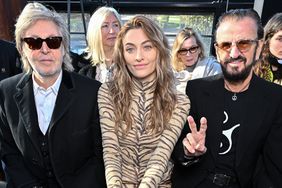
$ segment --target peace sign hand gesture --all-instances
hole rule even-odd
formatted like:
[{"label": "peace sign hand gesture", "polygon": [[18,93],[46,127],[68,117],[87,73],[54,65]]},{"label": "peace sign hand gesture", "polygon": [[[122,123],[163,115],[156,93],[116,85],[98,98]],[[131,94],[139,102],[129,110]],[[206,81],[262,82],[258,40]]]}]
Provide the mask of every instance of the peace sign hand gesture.
[{"label": "peace sign hand gesture", "polygon": [[183,140],[184,151],[186,156],[191,157],[196,157],[204,154],[207,150],[206,146],[205,145],[205,141],[207,126],[207,119],[204,117],[203,116],[200,120],[200,128],[198,132],[196,125],[196,124],[192,116],[188,116],[187,121],[188,119],[188,122],[191,132],[187,134],[185,138]]}]

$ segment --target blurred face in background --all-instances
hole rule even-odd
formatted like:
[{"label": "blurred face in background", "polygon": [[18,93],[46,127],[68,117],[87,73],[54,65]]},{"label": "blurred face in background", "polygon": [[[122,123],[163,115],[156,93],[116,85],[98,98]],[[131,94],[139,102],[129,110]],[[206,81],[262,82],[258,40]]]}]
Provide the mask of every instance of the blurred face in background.
[{"label": "blurred face in background", "polygon": [[153,80],[156,76],[157,50],[157,49],[150,40],[141,28],[139,29],[132,29],[127,32],[124,37],[123,42],[124,60],[125,58],[126,64],[128,69],[135,78],[143,82],[144,81],[149,81]]},{"label": "blurred face in background", "polygon": [[116,18],[114,14],[109,14],[105,19],[101,27],[102,41],[103,46],[109,48],[113,48],[115,44],[115,41],[120,30],[120,27],[118,19]]},{"label": "blurred face in background", "polygon": [[194,65],[198,62],[199,56],[199,55],[201,51],[196,41],[195,37],[191,36],[191,37],[186,39],[183,43],[181,47],[178,51],[177,55],[180,61],[184,63],[187,66],[185,67],[190,67]]},{"label": "blurred face in background", "polygon": [[279,59],[282,59],[282,30],[279,31],[273,35],[269,42],[269,49],[271,53],[272,54]]}]

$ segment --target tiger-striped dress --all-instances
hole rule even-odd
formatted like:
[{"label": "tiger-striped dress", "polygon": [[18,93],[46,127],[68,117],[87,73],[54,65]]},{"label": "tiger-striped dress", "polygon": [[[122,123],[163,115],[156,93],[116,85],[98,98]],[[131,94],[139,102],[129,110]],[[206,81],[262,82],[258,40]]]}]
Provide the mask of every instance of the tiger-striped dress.
[{"label": "tiger-striped dress", "polygon": [[166,188],[171,187],[170,177],[173,165],[170,159],[171,153],[176,142],[179,137],[184,124],[188,115],[190,107],[190,101],[186,95],[178,93],[177,98],[177,103],[171,119],[169,122],[171,130],[165,130],[154,135],[146,130],[146,118],[150,113],[149,107],[153,99],[153,92],[155,88],[155,82],[142,83],[135,80],[133,82],[134,87],[132,106],[127,112],[132,113],[133,121],[132,128],[126,136],[122,136],[121,130],[120,128],[116,134],[115,127],[115,118],[113,105],[111,95],[110,97],[106,82],[102,85],[99,91],[98,98],[100,118],[103,142],[103,155],[105,166],[107,186],[109,188],[159,188]]}]

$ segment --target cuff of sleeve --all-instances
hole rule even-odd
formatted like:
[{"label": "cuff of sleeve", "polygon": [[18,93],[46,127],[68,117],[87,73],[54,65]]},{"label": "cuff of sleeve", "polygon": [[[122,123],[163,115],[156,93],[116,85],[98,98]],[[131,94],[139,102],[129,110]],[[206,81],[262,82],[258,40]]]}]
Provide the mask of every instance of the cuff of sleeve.
[{"label": "cuff of sleeve", "polygon": [[184,159],[185,159],[182,163],[183,166],[191,166],[191,165],[196,163],[200,161],[201,156],[190,156],[184,155]]}]

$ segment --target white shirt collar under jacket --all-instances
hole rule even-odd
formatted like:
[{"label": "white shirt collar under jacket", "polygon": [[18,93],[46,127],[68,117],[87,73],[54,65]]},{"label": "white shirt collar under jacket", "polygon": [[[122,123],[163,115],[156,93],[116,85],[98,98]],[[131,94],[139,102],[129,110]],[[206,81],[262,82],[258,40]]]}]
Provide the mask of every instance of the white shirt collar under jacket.
[{"label": "white shirt collar under jacket", "polygon": [[33,81],[33,88],[35,100],[35,103],[37,112],[39,127],[42,133],[45,135],[48,129],[51,119],[55,104],[57,96],[62,79],[62,71],[61,71],[57,79],[53,85],[46,89],[45,89],[37,84],[34,78],[34,74],[32,77]]}]

